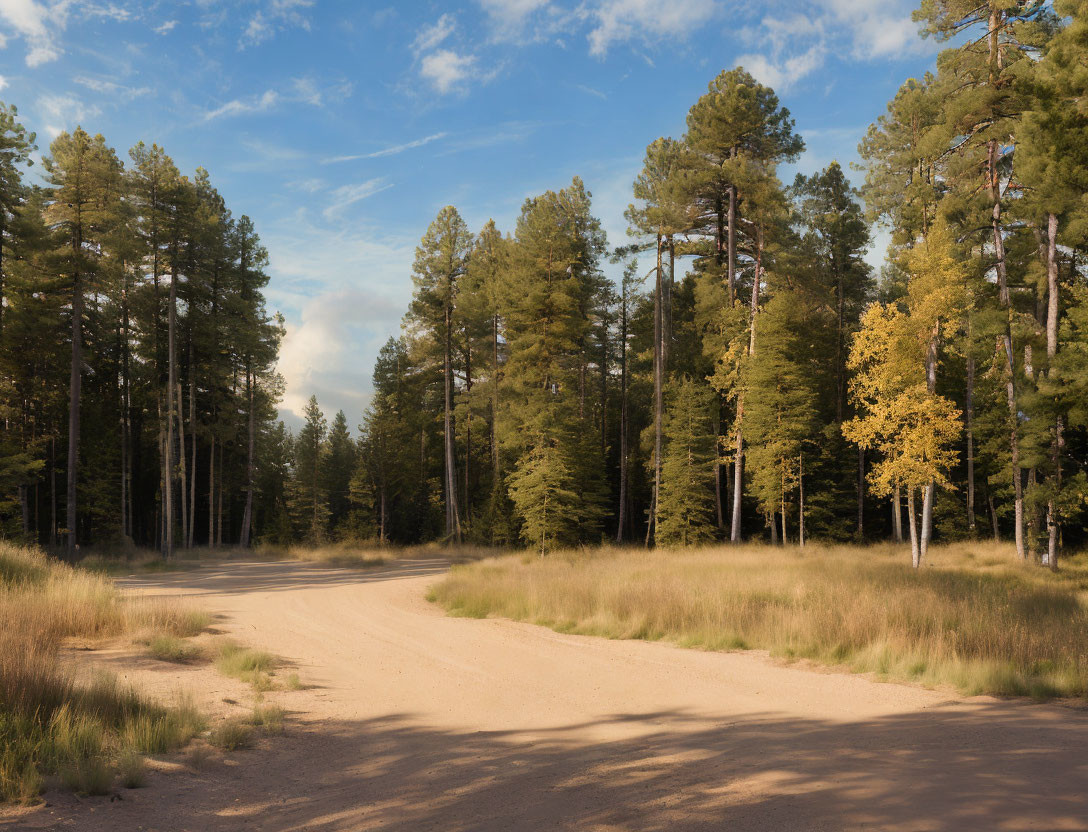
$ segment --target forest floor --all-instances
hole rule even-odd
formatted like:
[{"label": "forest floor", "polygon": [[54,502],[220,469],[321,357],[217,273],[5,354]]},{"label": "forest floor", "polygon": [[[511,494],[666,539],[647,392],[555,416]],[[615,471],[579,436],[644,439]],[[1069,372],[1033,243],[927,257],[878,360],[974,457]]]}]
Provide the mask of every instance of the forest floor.
[{"label": "forest floor", "polygon": [[[569,635],[509,620],[452,618],[425,600],[428,589],[445,575],[449,562],[435,558],[398,561],[362,571],[292,561],[208,563],[196,570],[137,576],[118,581],[130,591],[192,598],[214,615],[213,627],[245,644],[273,650],[307,687],[264,694],[288,712],[285,735],[262,739],[254,749],[206,756],[197,764],[183,755],[165,755],[153,767],[146,788],[123,792],[121,801],[49,791],[44,806],[0,811],[0,829],[149,830],[578,830],[612,832],[623,830],[1088,830],[1088,712],[1063,705],[974,697],[777,662],[764,653],[685,650],[661,643]],[[124,677],[162,694],[183,686],[207,709],[243,708],[250,691],[206,666],[164,665],[126,649],[96,657]]]}]

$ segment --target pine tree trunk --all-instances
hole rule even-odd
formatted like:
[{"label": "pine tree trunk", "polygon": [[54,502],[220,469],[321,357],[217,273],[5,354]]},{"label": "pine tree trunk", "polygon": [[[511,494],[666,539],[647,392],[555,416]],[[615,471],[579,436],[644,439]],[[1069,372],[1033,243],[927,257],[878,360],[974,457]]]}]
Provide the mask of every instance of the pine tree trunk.
[{"label": "pine tree trunk", "polygon": [[987,502],[991,519],[993,536],[995,542],[1000,542],[1000,532],[998,519],[992,493],[987,493]]},{"label": "pine tree trunk", "polygon": [[[975,504],[975,460],[974,437],[974,408],[975,362],[973,355],[969,354],[967,358],[967,380],[965,413],[966,423],[967,455],[967,505],[968,525],[970,534],[974,536],[976,529]],[[970,322],[968,328],[968,349],[971,350],[970,337]]]},{"label": "pine tree trunk", "polygon": [[654,425],[655,429],[654,450],[654,478],[651,515],[649,519],[647,531],[647,546],[651,535],[651,528],[656,535],[658,518],[662,463],[664,402],[663,397],[664,353],[664,289],[662,235],[657,235],[657,260],[656,267],[654,317]]},{"label": "pine tree trunk", "polygon": [[209,451],[208,484],[208,531],[207,545],[210,550],[215,547],[215,465],[216,461],[215,444],[215,434],[213,429],[210,436]]},{"label": "pine tree trunk", "polygon": [[56,436],[52,435],[50,443],[50,546],[54,548],[58,546],[57,494],[56,481]]},{"label": "pine tree trunk", "polygon": [[191,450],[190,481],[189,486],[190,490],[188,503],[190,512],[188,527],[187,547],[191,549],[194,545],[195,539],[197,464],[196,417],[195,403],[196,397],[192,342],[190,337],[189,362],[189,400],[190,410],[189,415]]},{"label": "pine tree trunk", "polygon": [[163,514],[165,519],[164,538],[164,552],[167,557],[172,557],[174,549],[174,509],[173,488],[175,475],[173,454],[174,448],[175,415],[174,392],[176,385],[176,340],[177,270],[175,265],[171,273],[168,315],[168,361],[167,400],[167,430],[165,454],[165,486]]},{"label": "pine tree trunk", "polygon": [[465,366],[466,394],[466,414],[465,425],[466,429],[465,454],[463,485],[463,507],[467,523],[471,523],[471,509],[470,478],[472,451],[472,434],[471,430],[472,418],[472,389],[471,352],[468,344],[469,338],[466,332]]},{"label": "pine tree trunk", "polygon": [[[78,545],[77,538],[78,513],[77,508],[77,494],[80,436],[83,295],[82,279],[77,267],[74,277],[72,300],[72,338],[69,401],[69,425],[66,504],[67,542],[67,558],[69,562],[75,562]],[[82,254],[82,241],[78,236],[74,244],[74,256],[78,259]]]},{"label": "pine tree trunk", "polygon": [[187,488],[188,482],[187,473],[184,416],[183,387],[179,380],[176,390],[178,413],[179,449],[179,481],[181,532],[182,545],[185,546],[189,536],[188,521],[188,498]]},{"label": "pine tree trunk", "polygon": [[[1057,245],[1058,218],[1052,212],[1048,217],[1047,262],[1047,315],[1046,332],[1047,336],[1048,376],[1053,371],[1058,349],[1059,299]],[[1047,520],[1048,538],[1047,563],[1052,571],[1058,570],[1059,523],[1054,493],[1061,489],[1061,449],[1063,442],[1063,420],[1060,414],[1056,420],[1050,451],[1051,473],[1054,481],[1047,507]]]},{"label": "pine tree trunk", "polygon": [[916,569],[920,567],[921,558],[915,506],[915,489],[911,486],[908,490],[907,504],[909,528],[911,541],[912,565]]},{"label": "pine tree trunk", "polygon": [[497,424],[499,404],[499,368],[498,345],[499,318],[497,314],[492,317],[492,393],[490,434],[493,474],[493,484],[497,486],[501,480],[499,450],[497,442]]},{"label": "pine tree trunk", "polygon": [[445,310],[444,389],[444,443],[446,491],[446,536],[457,543],[461,543],[461,534],[460,521],[457,503],[457,483],[456,479],[452,412],[452,311],[448,303]]},{"label": "pine tree trunk", "polygon": [[628,469],[628,406],[627,353],[628,336],[627,331],[627,284],[625,280],[622,289],[623,293],[621,301],[620,366],[620,473],[616,543],[624,543],[627,505]]},{"label": "pine tree trunk", "polygon": [[804,498],[803,455],[799,453],[799,476],[798,480],[799,494],[799,544],[802,549],[805,545],[805,519]]},{"label": "pine tree trunk", "polygon": [[1002,206],[999,174],[997,168],[997,140],[990,140],[988,148],[988,165],[992,205],[992,230],[996,256],[996,269],[1000,302],[1006,313],[1002,337],[1006,359],[1006,397],[1010,420],[1010,431],[1009,442],[1014,493],[1014,536],[1017,555],[1022,561],[1027,559],[1024,531],[1024,501],[1022,477],[1020,467],[1020,448],[1018,422],[1019,418],[1016,398],[1014,348],[1012,336],[1012,310],[1007,278],[1005,251],[1001,225]]},{"label": "pine tree trunk", "polygon": [[[256,430],[255,395],[255,382],[248,358],[247,361],[246,373],[247,409],[247,452],[246,475],[246,499],[243,516],[239,545],[244,549],[250,547],[250,543],[253,515],[253,499],[255,472],[255,452]],[[316,533],[317,521],[317,495],[315,482],[314,505],[314,530]]]}]

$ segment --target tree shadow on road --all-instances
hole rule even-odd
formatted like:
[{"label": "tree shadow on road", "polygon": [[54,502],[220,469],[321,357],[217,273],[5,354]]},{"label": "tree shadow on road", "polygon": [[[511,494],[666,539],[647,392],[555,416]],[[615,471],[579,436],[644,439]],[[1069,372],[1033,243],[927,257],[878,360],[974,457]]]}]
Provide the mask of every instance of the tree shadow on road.
[{"label": "tree shadow on road", "polygon": [[755,714],[724,723],[676,712],[617,715],[586,724],[523,732],[458,732],[430,729],[408,714],[366,721],[293,726],[265,749],[236,755],[237,767],[206,774],[162,775],[125,802],[59,808],[78,829],[293,830],[637,830],[644,832],[683,830],[910,830],[1088,830],[1088,718],[1078,711],[1013,702],[975,701],[874,720],[840,723]]}]

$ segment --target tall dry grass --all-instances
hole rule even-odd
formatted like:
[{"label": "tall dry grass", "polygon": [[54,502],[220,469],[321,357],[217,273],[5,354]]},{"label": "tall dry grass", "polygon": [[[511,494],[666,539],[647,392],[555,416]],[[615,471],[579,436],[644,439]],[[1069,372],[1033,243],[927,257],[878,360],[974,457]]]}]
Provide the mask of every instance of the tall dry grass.
[{"label": "tall dry grass", "polygon": [[1088,560],[1066,559],[1061,576],[1016,562],[1011,548],[984,542],[934,547],[927,567],[915,572],[901,547],[810,546],[804,549],[757,546],[708,548],[694,551],[605,550],[558,554],[545,559],[508,557],[457,567],[431,591],[431,598],[456,616],[501,616],[541,624],[560,631],[617,638],[660,639],[707,650],[764,649],[779,657],[808,659],[896,680],[953,686],[965,694],[1084,696],[1088,689]]},{"label": "tall dry grass", "polygon": [[111,766],[127,754],[157,752],[179,745],[201,729],[201,718],[187,702],[170,709],[154,705],[107,675],[83,679],[74,667],[58,661],[59,648],[70,639],[89,641],[147,630],[181,636],[195,635],[209,623],[206,615],[171,602],[123,598],[106,578],[47,559],[42,552],[0,541],[0,740],[0,800],[31,800],[40,790],[45,775],[57,774],[79,791],[96,792],[102,783],[111,779]]}]

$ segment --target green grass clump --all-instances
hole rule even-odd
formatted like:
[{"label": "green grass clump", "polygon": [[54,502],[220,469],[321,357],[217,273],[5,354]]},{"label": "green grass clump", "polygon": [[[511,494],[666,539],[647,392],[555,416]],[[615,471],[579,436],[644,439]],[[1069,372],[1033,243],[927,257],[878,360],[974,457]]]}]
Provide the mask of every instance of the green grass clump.
[{"label": "green grass clump", "polygon": [[247,748],[252,745],[255,733],[253,726],[245,721],[238,719],[228,719],[221,723],[212,730],[208,739],[212,745],[225,751],[233,751]]},{"label": "green grass clump", "polygon": [[296,691],[305,689],[306,685],[301,680],[297,673],[291,672],[284,681],[284,686],[287,690]]},{"label": "green grass clump", "polygon": [[1088,695],[1088,557],[1067,558],[1059,575],[1017,561],[1010,547],[991,543],[960,543],[932,548],[927,567],[914,571],[902,546],[810,546],[804,549],[755,545],[669,551],[608,549],[565,553],[523,561],[515,556],[456,567],[428,596],[452,614],[471,617],[501,616],[541,624],[560,631],[616,638],[663,639],[688,647],[716,650],[763,649],[786,659],[804,659],[929,686],[949,685],[964,693],[1038,697]]},{"label": "green grass clump", "polygon": [[249,683],[259,692],[265,692],[273,689],[272,673],[278,664],[278,659],[269,652],[244,647],[228,640],[220,645],[218,657],[215,663],[217,670],[224,675]]},{"label": "green grass clump", "polygon": [[122,755],[117,764],[117,777],[120,783],[124,788],[131,789],[139,788],[145,785],[147,774],[146,760],[143,756],[133,751],[129,751]]},{"label": "green grass clump", "polygon": [[283,709],[274,705],[258,705],[253,710],[249,719],[249,724],[269,734],[283,734],[285,715]]},{"label": "green grass clump", "polygon": [[187,663],[193,661],[201,655],[201,651],[199,647],[171,634],[157,634],[143,640],[147,653],[158,660],[176,663]]}]

